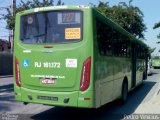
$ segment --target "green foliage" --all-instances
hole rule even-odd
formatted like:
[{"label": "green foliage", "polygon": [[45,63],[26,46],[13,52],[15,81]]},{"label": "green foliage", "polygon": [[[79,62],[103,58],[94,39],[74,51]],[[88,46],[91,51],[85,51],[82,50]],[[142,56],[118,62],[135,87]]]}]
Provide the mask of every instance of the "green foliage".
[{"label": "green foliage", "polygon": [[158,37],[156,38],[160,39],[160,34],[156,36]]},{"label": "green foliage", "polygon": [[155,29],[160,27],[160,22],[157,23],[156,22],[153,28],[154,29]]},{"label": "green foliage", "polygon": [[144,35],[143,31],[144,33],[146,29],[146,25],[143,22],[143,18],[144,16],[142,12],[138,7],[131,5],[131,2],[133,1],[130,0],[128,6],[125,2],[121,2],[117,5],[110,7],[108,2],[101,2],[100,0],[98,7],[97,5],[97,9],[105,15],[109,17],[111,19],[116,22],[126,30],[135,36],[135,37],[144,39]]},{"label": "green foliage", "polygon": [[8,8],[7,12],[8,10],[8,14],[5,16],[6,22],[7,20],[7,25],[6,27],[11,30],[14,29],[15,25],[15,14],[21,11],[34,8],[39,7],[54,6],[54,5],[64,5],[64,3],[60,0],[58,0],[57,4],[54,4],[54,1],[52,0],[41,0],[43,1],[35,0],[30,0],[23,2],[25,1],[21,0],[20,4],[14,9],[14,12],[12,17],[11,12]]},{"label": "green foliage", "polygon": [[149,48],[149,53],[153,53],[154,52],[156,48]]},{"label": "green foliage", "polygon": [[[160,22],[157,23],[156,22],[153,28],[154,29],[156,29],[160,27]],[[160,32],[158,36],[157,34],[157,38],[160,39]],[[158,44],[160,43],[158,42],[157,42]]]}]

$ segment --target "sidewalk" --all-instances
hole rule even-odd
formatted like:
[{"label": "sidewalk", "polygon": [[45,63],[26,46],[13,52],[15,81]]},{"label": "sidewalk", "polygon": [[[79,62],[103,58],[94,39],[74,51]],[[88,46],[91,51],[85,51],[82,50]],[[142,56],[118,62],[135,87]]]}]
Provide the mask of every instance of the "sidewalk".
[{"label": "sidewalk", "polygon": [[0,76],[0,86],[11,84],[13,84],[13,76]]},{"label": "sidewalk", "polygon": [[4,75],[0,76],[0,78],[2,78],[13,77],[13,75]]},{"label": "sidewalk", "polygon": [[150,100],[139,105],[137,109],[135,110],[134,114],[160,114],[160,83],[157,83],[157,87],[155,91],[154,95]]}]

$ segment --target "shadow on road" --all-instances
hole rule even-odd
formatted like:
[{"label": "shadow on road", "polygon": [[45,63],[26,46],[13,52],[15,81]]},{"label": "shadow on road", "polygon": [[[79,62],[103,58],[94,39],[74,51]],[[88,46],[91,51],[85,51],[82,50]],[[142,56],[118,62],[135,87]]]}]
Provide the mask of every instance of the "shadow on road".
[{"label": "shadow on road", "polygon": [[108,120],[119,119],[123,119],[125,115],[127,115],[132,114],[141,103],[144,99],[148,93],[156,83],[157,82],[148,81],[144,81],[144,84],[136,89],[130,92],[129,95],[128,101],[125,105],[121,105],[119,101],[120,100],[117,100],[108,104],[97,109],[88,109],[76,108],[58,107],[54,107],[50,109],[40,113],[32,116],[31,118],[36,120],[47,119],[47,120],[54,119],[58,120],[65,119],[71,119],[69,120],[76,119],[82,119],[80,120],[87,119],[96,120],[98,119],[103,120],[110,119]]},{"label": "shadow on road", "polygon": [[0,112],[6,111],[10,111],[11,109],[10,108],[12,107],[12,103],[16,100],[14,100],[13,89],[13,82],[12,84],[8,84],[6,85],[0,86]]},{"label": "shadow on road", "polygon": [[0,86],[0,101],[14,101],[13,88],[13,82],[12,84],[8,84],[6,85]]},{"label": "shadow on road", "polygon": [[155,75],[160,73],[155,72],[152,72],[152,75],[148,75],[150,76]]},{"label": "shadow on road", "polygon": [[0,86],[0,92],[13,92],[13,82],[12,84],[8,84],[6,85]]}]

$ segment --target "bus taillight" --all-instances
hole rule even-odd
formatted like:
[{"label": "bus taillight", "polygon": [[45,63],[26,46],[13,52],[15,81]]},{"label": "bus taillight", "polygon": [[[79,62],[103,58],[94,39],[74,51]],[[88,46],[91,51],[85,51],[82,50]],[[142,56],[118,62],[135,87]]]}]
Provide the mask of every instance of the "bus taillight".
[{"label": "bus taillight", "polygon": [[20,74],[19,63],[17,58],[15,56],[15,78],[17,86],[21,87]]},{"label": "bus taillight", "polygon": [[84,91],[89,87],[90,83],[90,77],[91,63],[91,57],[88,58],[84,61],[81,75],[80,86],[80,90],[83,91]]}]

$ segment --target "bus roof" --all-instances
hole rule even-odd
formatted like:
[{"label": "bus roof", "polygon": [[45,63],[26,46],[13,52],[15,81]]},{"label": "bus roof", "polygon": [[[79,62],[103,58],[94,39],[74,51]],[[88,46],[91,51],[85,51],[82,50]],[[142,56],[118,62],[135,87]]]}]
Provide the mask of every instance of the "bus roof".
[{"label": "bus roof", "polygon": [[88,9],[93,7],[83,5],[75,6],[67,5],[63,5],[61,6],[55,6],[41,7],[34,8],[22,11],[17,14],[22,14],[36,12],[44,11],[55,10],[59,10],[72,9]]}]

